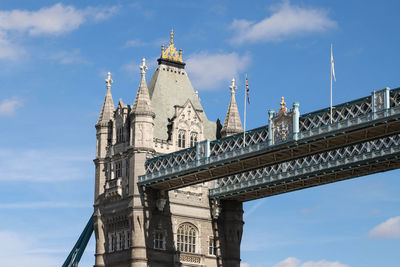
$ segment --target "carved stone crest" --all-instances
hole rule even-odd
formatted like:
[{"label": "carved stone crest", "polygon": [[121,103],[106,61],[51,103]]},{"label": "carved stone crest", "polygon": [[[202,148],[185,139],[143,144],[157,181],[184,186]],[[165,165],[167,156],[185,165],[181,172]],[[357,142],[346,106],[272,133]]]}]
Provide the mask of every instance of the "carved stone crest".
[{"label": "carved stone crest", "polygon": [[218,219],[219,216],[221,212],[221,208],[219,200],[212,200],[211,204],[212,216],[213,219]]},{"label": "carved stone crest", "polygon": [[377,93],[376,92],[375,99],[375,110],[379,111],[380,110],[384,109],[384,93],[385,92],[381,91]]},{"label": "carved stone crest", "polygon": [[293,119],[293,113],[288,111],[287,107],[285,107],[286,103],[285,104],[284,99],[282,96],[282,100],[280,104],[281,106],[278,113],[275,117],[273,123],[273,129],[274,143],[279,143],[287,140],[293,137],[293,129],[292,125]]}]

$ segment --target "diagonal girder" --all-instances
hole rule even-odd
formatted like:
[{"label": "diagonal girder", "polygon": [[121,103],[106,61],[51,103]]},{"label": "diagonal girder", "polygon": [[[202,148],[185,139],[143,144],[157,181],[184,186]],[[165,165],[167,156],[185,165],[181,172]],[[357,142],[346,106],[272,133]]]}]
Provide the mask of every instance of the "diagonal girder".
[{"label": "diagonal girder", "polygon": [[400,133],[400,116],[398,112],[393,115],[385,116],[379,119],[372,120],[368,120],[362,123],[355,123],[351,126],[308,137],[303,138],[297,141],[292,140],[287,142],[271,146],[261,146],[259,143],[257,149],[250,151],[247,147],[237,151],[230,151],[231,155],[225,160],[213,160],[211,156],[206,163],[201,162],[198,166],[194,163],[193,168],[186,170],[173,172],[172,174],[158,177],[152,180],[141,180],[138,185],[149,186],[156,189],[168,190],[233,175],[265,166],[321,152],[356,143],[365,141],[395,133]]},{"label": "diagonal girder", "polygon": [[246,201],[301,189],[309,187],[333,182],[356,177],[393,169],[400,167],[400,134],[392,135],[358,143],[292,160],[249,171],[236,175],[223,178],[218,181],[218,187],[210,190],[210,197],[214,199],[233,199],[241,201]]}]

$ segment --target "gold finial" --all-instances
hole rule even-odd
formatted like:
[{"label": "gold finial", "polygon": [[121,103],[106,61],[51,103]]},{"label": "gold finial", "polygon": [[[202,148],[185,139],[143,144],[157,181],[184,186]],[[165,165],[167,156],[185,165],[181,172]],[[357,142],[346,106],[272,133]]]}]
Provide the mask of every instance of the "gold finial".
[{"label": "gold finial", "polygon": [[282,96],[280,104],[282,109],[284,108],[286,104],[284,100],[284,97]]},{"label": "gold finial", "polygon": [[174,37],[174,33],[172,29],[170,34],[171,38],[170,44],[165,50],[164,45],[162,45],[161,50],[161,58],[166,59],[168,59],[174,61],[183,62],[182,57],[182,49],[178,50],[180,51],[178,52],[174,45],[173,41]]},{"label": "gold finial", "polygon": [[282,95],[281,102],[280,101],[281,108],[279,110],[279,114],[283,112],[283,113],[287,113],[287,107],[285,107],[286,104],[284,100],[284,98]]},{"label": "gold finial", "polygon": [[173,44],[174,34],[173,29],[171,29],[170,38],[170,44]]}]

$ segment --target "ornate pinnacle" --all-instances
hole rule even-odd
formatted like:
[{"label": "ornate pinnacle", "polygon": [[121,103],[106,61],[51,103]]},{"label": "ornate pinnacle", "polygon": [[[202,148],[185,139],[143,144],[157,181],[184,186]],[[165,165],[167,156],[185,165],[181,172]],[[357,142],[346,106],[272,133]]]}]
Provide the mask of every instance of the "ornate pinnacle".
[{"label": "ornate pinnacle", "polygon": [[232,77],[231,86],[229,86],[230,90],[231,90],[231,94],[232,94],[236,93],[234,92],[237,88],[237,86],[235,84],[235,79],[233,78]]},{"label": "ornate pinnacle", "polygon": [[161,48],[161,58],[166,59],[168,59],[174,61],[183,62],[182,59],[182,49],[179,50],[179,51],[175,48],[174,43],[174,34],[173,30],[171,30],[170,37],[170,43],[168,47],[166,49],[163,44]]},{"label": "ornate pinnacle", "polygon": [[282,109],[284,108],[286,104],[284,100],[284,97],[282,96],[280,104]]},{"label": "ornate pinnacle", "polygon": [[109,71],[107,74],[107,79],[105,79],[105,83],[107,84],[107,88],[110,88],[112,83],[113,83],[113,80],[111,78],[111,74]]},{"label": "ornate pinnacle", "polygon": [[287,112],[287,107],[285,107],[286,104],[284,100],[284,98],[282,95],[281,101],[280,103],[281,107],[279,111],[280,114],[282,112],[285,113]]},{"label": "ornate pinnacle", "polygon": [[145,63],[145,58],[142,59],[142,65],[138,68],[140,68],[142,74],[145,74],[147,69],[148,69],[148,68]]},{"label": "ornate pinnacle", "polygon": [[173,44],[174,34],[173,29],[171,29],[170,38],[170,44]]}]

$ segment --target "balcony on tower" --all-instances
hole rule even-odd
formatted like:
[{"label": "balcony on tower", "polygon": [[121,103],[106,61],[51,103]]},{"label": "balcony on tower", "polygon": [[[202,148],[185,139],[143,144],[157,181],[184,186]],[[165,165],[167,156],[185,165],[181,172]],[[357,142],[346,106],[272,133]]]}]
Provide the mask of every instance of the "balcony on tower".
[{"label": "balcony on tower", "polygon": [[118,199],[122,198],[123,194],[122,189],[122,177],[121,177],[106,181],[105,188],[105,197],[108,199]]}]

